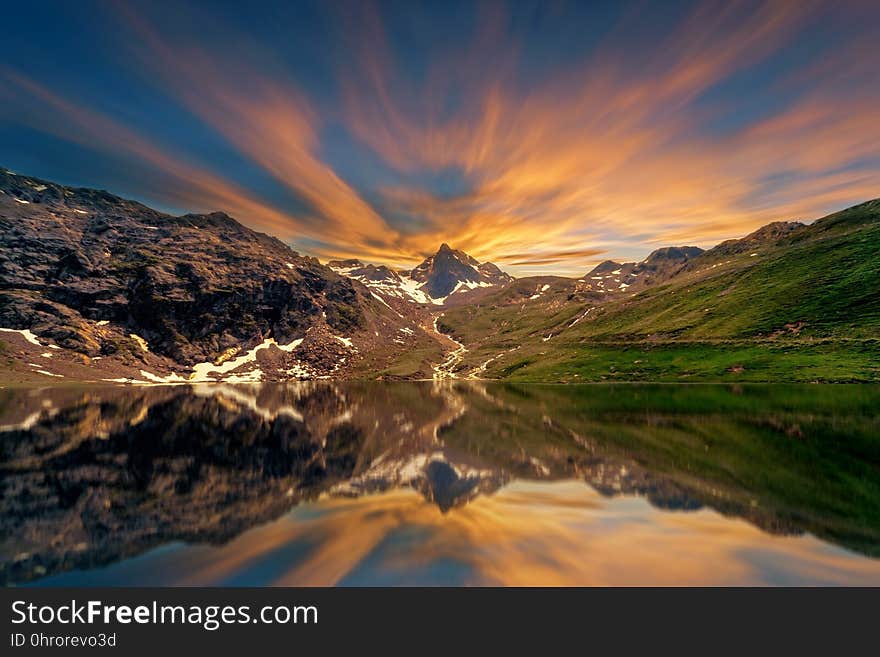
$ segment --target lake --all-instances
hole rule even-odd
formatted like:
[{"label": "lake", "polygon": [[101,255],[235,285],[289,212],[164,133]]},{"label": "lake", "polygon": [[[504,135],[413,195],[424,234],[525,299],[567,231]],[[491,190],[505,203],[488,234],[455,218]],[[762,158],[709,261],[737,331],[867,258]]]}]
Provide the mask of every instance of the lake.
[{"label": "lake", "polygon": [[288,384],[5,388],[0,391],[0,466],[1,472],[0,577],[5,585],[89,586],[94,585],[880,585],[880,386],[688,385],[519,385],[450,380],[433,382],[365,383],[308,382]]}]

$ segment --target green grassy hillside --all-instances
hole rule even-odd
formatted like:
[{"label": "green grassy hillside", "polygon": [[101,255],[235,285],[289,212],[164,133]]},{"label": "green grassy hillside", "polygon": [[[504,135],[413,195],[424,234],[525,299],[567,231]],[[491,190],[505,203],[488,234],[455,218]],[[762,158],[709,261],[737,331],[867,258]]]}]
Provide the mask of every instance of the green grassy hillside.
[{"label": "green grassy hillside", "polygon": [[765,242],[743,241],[750,248],[737,252],[728,243],[694,259],[686,271],[667,282],[634,295],[604,301],[582,297],[559,285],[537,299],[522,299],[509,288],[476,306],[448,312],[440,324],[470,349],[461,366],[463,372],[473,371],[492,359],[480,373],[484,377],[550,381],[597,380],[880,381],[880,199],[827,216],[802,229]]}]

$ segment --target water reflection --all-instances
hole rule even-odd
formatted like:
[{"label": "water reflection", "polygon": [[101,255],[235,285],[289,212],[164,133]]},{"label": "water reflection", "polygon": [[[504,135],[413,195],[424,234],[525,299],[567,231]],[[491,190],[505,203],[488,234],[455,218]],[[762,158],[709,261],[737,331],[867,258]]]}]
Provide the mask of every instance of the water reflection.
[{"label": "water reflection", "polygon": [[5,583],[108,584],[727,584],[880,583],[880,417],[880,389],[867,386],[519,386],[445,381],[441,383],[359,384],[310,383],[291,385],[7,389],[0,392],[0,456],[2,475],[1,575]]}]

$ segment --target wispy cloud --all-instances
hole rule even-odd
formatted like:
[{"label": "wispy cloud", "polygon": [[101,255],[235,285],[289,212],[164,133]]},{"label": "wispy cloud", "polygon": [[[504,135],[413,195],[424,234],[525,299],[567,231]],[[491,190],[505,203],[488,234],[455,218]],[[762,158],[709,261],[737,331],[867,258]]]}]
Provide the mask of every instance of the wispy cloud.
[{"label": "wispy cloud", "polygon": [[[876,195],[880,185],[880,136],[875,115],[880,99],[877,9],[866,2],[843,12],[813,1],[699,3],[657,28],[643,12],[626,11],[585,51],[534,64],[532,46],[552,41],[553,29],[538,29],[511,5],[481,4],[471,25],[449,44],[441,39],[414,42],[414,27],[401,45],[401,24],[392,25],[384,6],[361,3],[334,7],[327,20],[339,30],[326,34],[325,58],[337,66],[322,95],[265,54],[281,43],[236,47],[237,25],[211,26],[229,39],[205,38],[196,30],[164,30],[149,13],[114,4],[112,12],[126,38],[121,60],[300,202],[297,208],[269,199],[249,183],[188,158],[186,142],[163,147],[148,134],[17,73],[6,72],[8,103],[37,109],[16,114],[28,126],[110,153],[121,154],[183,182],[149,191],[179,205],[224,208],[245,222],[305,245],[321,257],[354,256],[400,265],[412,263],[446,241],[482,259],[494,259],[518,273],[580,273],[600,257],[635,257],[663,243],[682,242],[707,246],[779,218],[808,218]],[[435,183],[438,172],[453,171],[459,183],[451,190]],[[348,136],[343,146],[327,150],[331,132]],[[563,7],[552,20],[587,20]]]},{"label": "wispy cloud", "polygon": [[0,79],[3,83],[0,98],[8,102],[29,103],[31,111],[18,115],[16,121],[99,152],[129,157],[153,170],[157,187],[153,192],[171,204],[226,211],[247,219],[253,225],[265,230],[280,233],[289,233],[293,221],[290,216],[266,204],[239,186],[203,168],[188,162],[184,157],[160,146],[154,141],[128,128],[107,115],[63,98],[33,80],[11,71],[0,70]]}]

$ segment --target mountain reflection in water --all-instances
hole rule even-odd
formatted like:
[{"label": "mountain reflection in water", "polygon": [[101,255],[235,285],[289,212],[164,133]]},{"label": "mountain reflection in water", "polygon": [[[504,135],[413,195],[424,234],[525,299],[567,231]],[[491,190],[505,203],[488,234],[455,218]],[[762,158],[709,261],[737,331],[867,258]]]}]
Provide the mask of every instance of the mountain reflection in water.
[{"label": "mountain reflection in water", "polygon": [[321,383],[144,387],[54,387],[0,390],[0,464],[2,495],[0,576],[5,584],[111,585],[490,584],[512,585],[637,584],[880,584],[880,388],[872,386],[511,385],[448,381],[431,383]]}]

